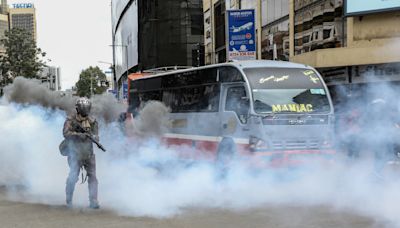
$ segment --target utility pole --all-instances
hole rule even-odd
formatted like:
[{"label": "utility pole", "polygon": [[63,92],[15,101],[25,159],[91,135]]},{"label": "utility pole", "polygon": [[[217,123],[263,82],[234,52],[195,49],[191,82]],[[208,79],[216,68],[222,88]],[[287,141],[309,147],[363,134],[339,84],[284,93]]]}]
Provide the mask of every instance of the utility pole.
[{"label": "utility pole", "polygon": [[262,38],[262,0],[257,0],[257,59],[261,60],[262,58],[261,52]]},{"label": "utility pole", "polygon": [[91,98],[93,98],[93,84],[92,80],[93,76],[91,72],[90,77],[90,88]]},{"label": "utility pole", "polygon": [[294,42],[295,37],[294,30],[295,17],[294,6],[294,0],[289,0],[289,60],[292,61],[292,57],[293,59],[295,53],[294,51],[295,47]]},{"label": "utility pole", "polygon": [[214,25],[215,27],[214,20],[214,5],[212,0],[209,0],[210,8],[210,18],[211,36],[211,50],[212,48],[211,55],[211,64],[215,64],[216,63],[215,58],[216,60],[215,51],[215,32]]}]

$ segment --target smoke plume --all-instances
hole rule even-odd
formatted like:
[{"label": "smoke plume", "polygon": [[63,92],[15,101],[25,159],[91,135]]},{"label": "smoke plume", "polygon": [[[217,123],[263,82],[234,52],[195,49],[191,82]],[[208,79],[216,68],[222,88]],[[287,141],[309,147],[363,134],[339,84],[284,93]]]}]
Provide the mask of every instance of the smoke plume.
[{"label": "smoke plume", "polygon": [[[6,99],[10,102],[26,105],[36,105],[52,109],[60,109],[70,114],[75,111],[75,102],[77,97],[71,95],[67,95],[63,92],[59,92],[51,91],[41,84],[39,80],[31,79],[27,79],[23,77],[17,77],[12,84],[6,86],[4,90]],[[92,114],[96,117],[108,123],[116,120],[121,112],[125,111],[126,107],[122,103],[118,103],[114,97],[110,94],[103,94],[99,95],[95,95],[92,100]]]},{"label": "smoke plume", "polygon": [[31,79],[27,79],[23,77],[17,77],[12,84],[9,85],[4,88],[5,95],[8,101],[28,105],[38,105],[42,106],[46,108],[59,109],[69,112],[73,110],[76,98],[68,96],[64,96],[60,93],[51,91],[47,89],[45,85],[41,84],[40,80]]},{"label": "smoke plume", "polygon": [[[376,174],[374,152],[366,147],[360,147],[358,159],[349,158],[345,152],[339,152],[336,160],[328,165],[311,165],[305,169],[255,169],[247,159],[238,159],[231,162],[229,168],[221,176],[221,170],[208,160],[191,160],[179,155],[189,155],[194,152],[188,146],[167,147],[154,137],[135,137],[128,139],[122,135],[119,124],[111,122],[107,124],[102,124],[100,130],[100,141],[107,149],[107,154],[96,149],[97,168],[99,183],[99,198],[102,208],[112,210],[124,215],[164,218],[183,213],[189,208],[243,210],[273,206],[283,207],[324,205],[339,210],[365,215],[395,227],[400,225],[400,218],[398,214],[400,207],[400,189],[399,174],[395,164],[389,166],[380,174]],[[68,169],[66,158],[61,156],[58,151],[58,145],[62,139],[62,128],[66,115],[57,99],[52,100],[36,94],[43,90],[23,89],[23,79],[18,79],[16,84],[8,91],[7,100],[0,102],[0,184],[9,186],[9,196],[17,200],[55,205],[64,204],[64,190]],[[156,135],[163,133],[168,122],[163,118],[169,111],[158,102],[151,102],[141,112],[135,123],[138,132],[152,136],[148,130]],[[77,184],[74,199],[76,207],[87,206],[87,186]],[[106,116],[113,116],[119,112],[107,112],[115,106],[110,104],[110,108],[93,109],[107,120]],[[389,86],[385,86],[385,96],[398,97],[397,90]],[[362,142],[388,133],[376,131],[365,135]],[[37,101],[14,92],[25,90],[33,96],[38,96]],[[358,100],[354,100],[348,107],[367,106]],[[24,191],[16,191],[10,186],[23,185]],[[372,120],[364,123],[370,125]],[[381,148],[382,153],[388,152]]]},{"label": "smoke plume", "polygon": [[170,124],[168,118],[167,114],[171,111],[162,103],[157,101],[149,101],[140,112],[138,116],[132,124],[132,127],[135,134],[146,137],[157,136],[162,136],[163,133],[165,133]]}]

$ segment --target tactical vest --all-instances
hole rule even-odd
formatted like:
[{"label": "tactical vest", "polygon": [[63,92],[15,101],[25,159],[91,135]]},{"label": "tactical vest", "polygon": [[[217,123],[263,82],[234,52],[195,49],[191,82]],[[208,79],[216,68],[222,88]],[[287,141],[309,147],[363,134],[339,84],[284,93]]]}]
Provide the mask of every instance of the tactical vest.
[{"label": "tactical vest", "polygon": [[[81,139],[75,140],[73,140],[73,145],[75,153],[76,159],[82,161],[90,159],[93,154],[93,144],[91,140],[87,138],[82,140]],[[92,132],[93,127],[93,123],[88,117],[87,120],[82,122],[80,121],[76,118],[75,119],[74,117],[72,126],[74,126],[74,124],[80,124],[84,129],[86,131],[90,133]]]}]

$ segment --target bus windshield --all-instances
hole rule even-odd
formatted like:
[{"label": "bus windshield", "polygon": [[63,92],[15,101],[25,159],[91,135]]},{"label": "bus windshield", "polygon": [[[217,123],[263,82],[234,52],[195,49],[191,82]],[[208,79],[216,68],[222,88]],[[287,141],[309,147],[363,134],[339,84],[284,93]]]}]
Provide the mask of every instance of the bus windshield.
[{"label": "bus windshield", "polygon": [[255,112],[262,114],[263,113],[326,113],[330,111],[330,105],[326,90],[325,89],[321,80],[315,71],[309,69],[293,68],[246,68],[244,71],[250,83],[253,96],[254,108]]}]

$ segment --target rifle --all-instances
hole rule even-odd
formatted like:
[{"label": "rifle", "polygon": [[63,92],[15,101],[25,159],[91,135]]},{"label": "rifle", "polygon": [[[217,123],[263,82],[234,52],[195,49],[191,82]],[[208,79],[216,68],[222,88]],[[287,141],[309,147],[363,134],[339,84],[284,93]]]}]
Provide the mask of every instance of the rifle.
[{"label": "rifle", "polygon": [[75,126],[74,126],[76,130],[80,132],[85,134],[92,142],[96,144],[98,148],[102,150],[104,152],[106,152],[106,149],[90,134],[92,133],[87,132],[79,123],[75,123]]}]

